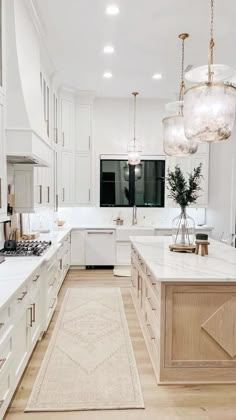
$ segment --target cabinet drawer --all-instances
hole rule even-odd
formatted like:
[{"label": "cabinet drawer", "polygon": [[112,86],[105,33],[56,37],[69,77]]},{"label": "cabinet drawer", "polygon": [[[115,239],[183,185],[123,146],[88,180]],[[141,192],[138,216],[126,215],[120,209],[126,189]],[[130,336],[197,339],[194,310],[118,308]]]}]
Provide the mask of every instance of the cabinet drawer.
[{"label": "cabinet drawer", "polygon": [[15,301],[14,303],[14,301],[7,305],[7,307],[0,311],[0,344],[6,334],[7,330],[8,330],[11,323],[12,316],[14,311],[13,310]]},{"label": "cabinet drawer", "polygon": [[0,343],[0,382],[1,384],[1,379],[2,371],[3,373],[11,361],[12,353],[12,331],[13,327],[10,327],[7,332],[3,339]]},{"label": "cabinet drawer", "polygon": [[159,338],[160,334],[160,323],[159,310],[155,309],[150,298],[146,297],[145,303],[146,315],[146,322],[148,327],[150,327],[150,331],[152,332],[153,336],[152,338],[155,339]]},{"label": "cabinet drawer", "polygon": [[36,270],[33,274],[30,279],[30,287],[33,287],[34,289],[39,287],[40,282],[41,270]]},{"label": "cabinet drawer", "polygon": [[8,370],[3,377],[0,382],[0,418],[3,418],[3,416],[5,412],[10,400],[11,382],[11,377],[10,370]]},{"label": "cabinet drawer", "polygon": [[22,309],[24,308],[27,301],[29,288],[27,282],[27,284],[20,288],[20,289],[17,293],[15,300],[15,304],[13,309],[14,311],[15,316],[17,316],[18,318],[19,312],[18,312],[22,307]]}]

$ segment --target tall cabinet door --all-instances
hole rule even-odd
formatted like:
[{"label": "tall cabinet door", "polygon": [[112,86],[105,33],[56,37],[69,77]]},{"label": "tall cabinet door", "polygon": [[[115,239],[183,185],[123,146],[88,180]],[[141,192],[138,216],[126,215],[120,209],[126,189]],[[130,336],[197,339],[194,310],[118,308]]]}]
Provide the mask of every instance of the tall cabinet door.
[{"label": "tall cabinet door", "polygon": [[86,152],[87,154],[90,150],[91,144],[91,109],[92,109],[91,105],[80,105],[82,104],[76,106],[76,126],[75,147],[75,151],[81,153]]},{"label": "tall cabinet door", "polygon": [[74,201],[75,189],[74,164],[74,153],[70,152],[63,151],[61,157],[62,158],[61,165],[61,197],[60,201],[62,206],[65,205],[73,204]]},{"label": "tall cabinet door", "polygon": [[0,221],[7,217],[7,191],[6,184],[7,186],[6,167],[6,163],[5,144],[5,140],[4,119],[4,100],[0,92]]},{"label": "tall cabinet door", "polygon": [[61,144],[63,149],[66,150],[72,150],[73,148],[73,102],[67,99],[62,98],[64,99],[61,99]]},{"label": "tall cabinet door", "polygon": [[90,175],[90,156],[86,154],[76,154],[75,157],[75,197],[76,203],[84,205],[89,204],[91,199],[90,194],[90,182],[91,184]]}]

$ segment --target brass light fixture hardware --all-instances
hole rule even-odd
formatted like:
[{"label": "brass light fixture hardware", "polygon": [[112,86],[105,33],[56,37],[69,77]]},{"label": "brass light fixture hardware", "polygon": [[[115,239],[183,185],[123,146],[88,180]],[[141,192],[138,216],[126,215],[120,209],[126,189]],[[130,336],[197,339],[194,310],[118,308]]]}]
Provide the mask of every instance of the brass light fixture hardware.
[{"label": "brass light fixture hardware", "polygon": [[[198,74],[200,78],[200,83],[186,90],[184,96],[184,124],[185,134],[188,139],[200,142],[216,142],[226,140],[231,136],[234,124],[235,116],[236,94],[236,86],[229,82],[224,82],[225,74],[230,73],[231,69],[223,65],[213,65],[213,59],[215,42],[213,33],[214,29],[214,0],[210,0],[211,13],[210,30],[210,35],[207,66],[194,69],[195,79]],[[205,77],[205,67],[207,67],[207,77]],[[186,79],[191,80],[187,73]]]},{"label": "brass light fixture hardware", "polygon": [[192,154],[196,152],[198,148],[196,141],[190,141],[185,137],[184,128],[184,115],[183,117],[184,104],[183,99],[185,90],[184,73],[185,46],[185,40],[190,37],[188,33],[181,33],[178,37],[182,42],[181,69],[181,78],[179,94],[179,101],[171,103],[166,106],[167,110],[171,109],[171,115],[170,115],[162,119],[163,127],[163,146],[165,154],[171,156],[184,156]]}]

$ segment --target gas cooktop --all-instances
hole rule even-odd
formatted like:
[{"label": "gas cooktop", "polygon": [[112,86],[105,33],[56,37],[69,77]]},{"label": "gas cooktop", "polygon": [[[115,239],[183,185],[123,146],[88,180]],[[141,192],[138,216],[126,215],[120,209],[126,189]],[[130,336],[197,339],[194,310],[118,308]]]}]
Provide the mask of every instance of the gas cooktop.
[{"label": "gas cooktop", "polygon": [[33,256],[42,256],[51,244],[51,241],[40,241],[27,240],[23,241],[16,241],[15,243],[15,249],[7,249],[5,246],[4,248],[0,250],[0,256],[9,257],[13,257],[20,256],[18,257]]}]

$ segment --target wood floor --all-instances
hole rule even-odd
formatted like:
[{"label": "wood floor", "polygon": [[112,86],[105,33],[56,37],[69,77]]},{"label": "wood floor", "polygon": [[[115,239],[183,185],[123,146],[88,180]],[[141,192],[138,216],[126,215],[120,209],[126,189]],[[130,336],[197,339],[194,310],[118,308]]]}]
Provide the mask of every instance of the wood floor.
[{"label": "wood floor", "polygon": [[[4,419],[8,420],[119,420],[236,420],[236,385],[168,386],[157,386],[152,368],[133,305],[129,290],[130,286],[129,278],[114,278],[110,270],[70,270],[60,292],[58,305],[48,331],[37,345],[8,411]],[[145,410],[120,410],[76,412],[36,413],[23,413],[38,371],[51,336],[62,300],[67,288],[86,287],[121,287],[125,309],[141,382],[145,404]]]}]

